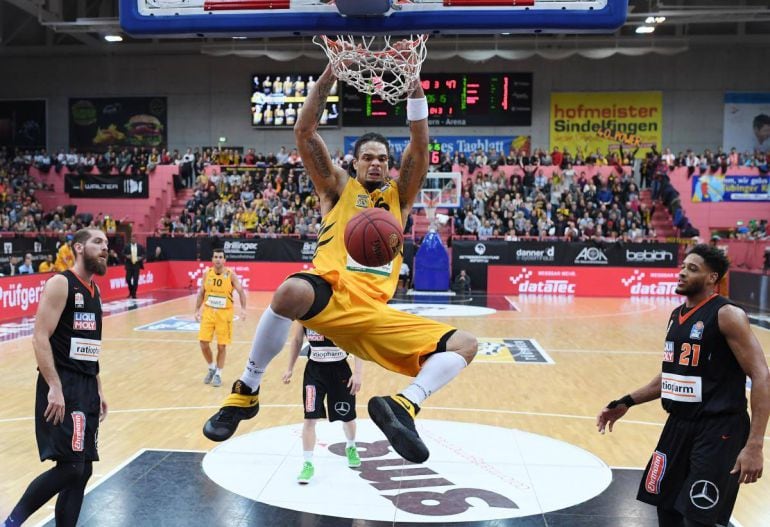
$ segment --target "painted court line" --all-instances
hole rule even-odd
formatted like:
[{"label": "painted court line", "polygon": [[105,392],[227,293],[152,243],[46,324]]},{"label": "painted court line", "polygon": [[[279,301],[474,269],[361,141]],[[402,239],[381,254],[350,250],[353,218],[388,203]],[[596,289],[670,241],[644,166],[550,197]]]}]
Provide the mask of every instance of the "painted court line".
[{"label": "painted court line", "polygon": [[[458,412],[515,415],[538,417],[547,417],[582,420],[595,421],[596,416],[588,416],[571,414],[494,409],[446,407],[435,406],[423,406],[423,411],[432,409]],[[187,406],[148,408],[140,408],[117,410],[110,410],[109,414],[124,414],[158,412],[194,411],[201,410],[214,410],[219,409],[220,405],[204,405],[200,406]],[[662,427],[665,423],[623,419],[623,423],[633,424],[644,426]],[[35,416],[27,416],[23,417],[7,418],[0,419],[1,424],[33,420]],[[298,404],[260,404],[260,408],[300,408]],[[365,409],[368,405],[360,404],[356,408]],[[764,440],[770,440],[770,436],[764,436]]]}]

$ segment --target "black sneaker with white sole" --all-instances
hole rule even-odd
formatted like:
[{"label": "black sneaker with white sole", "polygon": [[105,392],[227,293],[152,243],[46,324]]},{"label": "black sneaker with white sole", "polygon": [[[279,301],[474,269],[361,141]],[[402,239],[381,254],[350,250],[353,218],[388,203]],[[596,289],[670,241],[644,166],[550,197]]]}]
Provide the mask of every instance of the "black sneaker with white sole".
[{"label": "black sneaker with white sole", "polygon": [[213,441],[221,442],[230,438],[235,432],[241,420],[254,418],[259,410],[259,387],[254,391],[241,380],[236,380],[229,395],[218,412],[208,419],[203,428],[203,435]]},{"label": "black sneaker with white sole", "polygon": [[417,433],[414,422],[414,418],[420,409],[405,397],[399,394],[394,396],[374,397],[369,400],[368,407],[369,416],[384,434],[395,451],[406,460],[415,463],[423,463],[429,458],[429,451]]}]

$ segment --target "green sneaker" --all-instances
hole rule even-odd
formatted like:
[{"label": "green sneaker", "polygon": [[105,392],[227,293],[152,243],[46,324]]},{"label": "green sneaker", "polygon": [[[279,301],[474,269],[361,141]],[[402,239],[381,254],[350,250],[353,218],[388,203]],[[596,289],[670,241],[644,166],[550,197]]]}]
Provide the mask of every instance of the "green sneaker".
[{"label": "green sneaker", "polygon": [[357,468],[361,466],[361,461],[355,446],[351,446],[346,448],[346,452],[348,463],[349,468]]},{"label": "green sneaker", "polygon": [[297,479],[299,484],[305,484],[309,483],[314,474],[314,467],[312,463],[308,461],[304,462],[302,470],[300,474]]}]

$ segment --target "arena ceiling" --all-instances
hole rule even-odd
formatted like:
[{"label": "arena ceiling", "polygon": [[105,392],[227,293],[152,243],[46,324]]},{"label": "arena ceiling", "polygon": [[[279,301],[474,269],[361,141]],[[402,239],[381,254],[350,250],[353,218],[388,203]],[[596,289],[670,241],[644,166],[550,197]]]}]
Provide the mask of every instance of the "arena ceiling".
[{"label": "arena ceiling", "polygon": [[[485,60],[495,53],[504,58],[522,58],[529,54],[538,54],[552,58],[563,58],[575,53],[600,58],[617,52],[629,55],[638,55],[650,52],[672,54],[701,47],[760,46],[770,49],[770,3],[766,0],[630,0],[628,21],[613,35],[472,35],[434,37],[429,44],[432,52],[441,52],[448,57],[454,51],[467,60]],[[300,55],[321,57],[320,51],[306,38],[252,38],[235,40],[231,38],[163,39],[134,39],[122,33],[118,20],[118,0],[0,0],[0,56],[50,56],[140,54],[191,54],[255,56],[276,57],[276,52],[289,52],[284,61]],[[640,35],[635,31],[650,16],[666,18],[665,22],[657,25],[654,33]],[[103,37],[108,34],[123,34],[124,42],[108,44]]]}]

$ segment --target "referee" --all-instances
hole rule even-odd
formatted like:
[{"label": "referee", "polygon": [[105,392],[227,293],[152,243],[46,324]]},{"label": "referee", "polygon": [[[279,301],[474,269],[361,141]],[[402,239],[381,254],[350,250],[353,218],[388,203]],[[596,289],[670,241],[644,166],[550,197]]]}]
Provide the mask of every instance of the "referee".
[{"label": "referee", "polygon": [[33,346],[39,372],[37,383],[35,410],[35,428],[40,460],[54,460],[56,465],[33,480],[5,522],[6,527],[21,525],[26,519],[56,495],[55,520],[57,527],[75,526],[79,516],[86,484],[92,473],[92,461],[98,461],[97,436],[99,424],[108,413],[99,378],[99,356],[101,348],[102,313],[99,289],[92,279],[95,274],[104,275],[107,268],[108,242],[105,234],[97,229],[80,229],[71,241],[76,263],[72,268],[52,277],[46,282],[35,319]]}]

